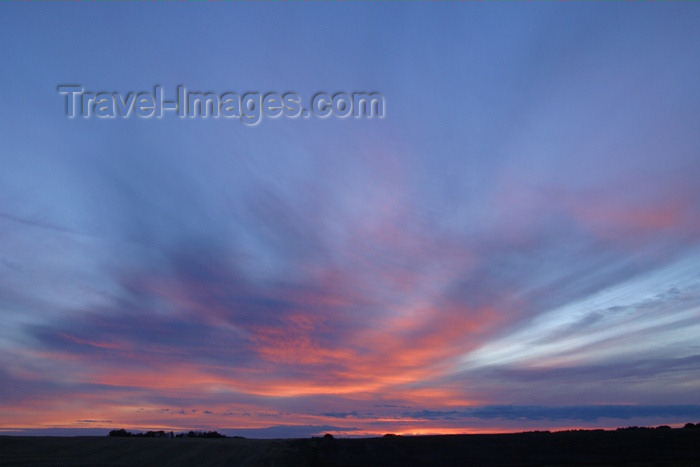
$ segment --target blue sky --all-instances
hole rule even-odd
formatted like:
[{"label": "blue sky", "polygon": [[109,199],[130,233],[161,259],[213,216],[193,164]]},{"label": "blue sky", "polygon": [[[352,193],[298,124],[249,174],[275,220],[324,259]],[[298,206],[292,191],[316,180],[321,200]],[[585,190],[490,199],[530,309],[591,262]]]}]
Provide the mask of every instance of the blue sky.
[{"label": "blue sky", "polygon": [[[122,4],[6,4],[1,7],[0,218],[0,405],[3,415],[0,430],[153,429],[214,429],[253,436],[304,436],[329,431],[343,436],[395,433],[446,433],[683,423],[700,418],[700,134],[697,123],[700,110],[700,9],[687,3],[487,3]],[[384,118],[265,118],[255,127],[224,118],[67,118],[59,84],[112,93],[151,92],[156,84],[171,98],[180,84],[200,92],[297,92],[306,106],[316,92],[380,92],[386,101]]]}]

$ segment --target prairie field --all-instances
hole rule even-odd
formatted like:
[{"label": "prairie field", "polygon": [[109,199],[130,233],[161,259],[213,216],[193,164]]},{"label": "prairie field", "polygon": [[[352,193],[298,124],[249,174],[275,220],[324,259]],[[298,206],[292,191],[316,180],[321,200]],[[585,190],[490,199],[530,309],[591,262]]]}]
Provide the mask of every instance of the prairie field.
[{"label": "prairie field", "polygon": [[379,438],[354,438],[256,439],[234,438],[212,439],[166,438],[62,437],[0,436],[0,465],[69,466],[97,465],[112,466],[192,465],[339,466],[415,466],[488,465],[664,465],[683,466],[700,465],[700,430],[676,429],[641,429],[610,431],[597,430],[554,432],[533,432],[509,434],[418,436],[387,436]]}]

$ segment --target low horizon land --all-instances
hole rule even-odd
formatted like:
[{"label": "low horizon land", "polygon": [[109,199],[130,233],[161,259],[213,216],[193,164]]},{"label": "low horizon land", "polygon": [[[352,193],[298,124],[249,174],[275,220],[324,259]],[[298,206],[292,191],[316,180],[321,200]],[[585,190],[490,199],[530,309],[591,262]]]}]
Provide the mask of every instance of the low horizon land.
[{"label": "low horizon land", "polygon": [[605,465],[684,466],[697,465],[700,460],[700,424],[688,423],[688,428],[655,427],[630,427],[613,430],[595,429],[591,430],[541,431],[503,434],[474,434],[418,436],[387,436],[368,438],[336,438],[328,436],[299,439],[251,439],[239,437],[223,438],[197,438],[187,437],[180,439],[162,437],[157,440],[144,436],[116,437],[112,436],[70,437],[0,436],[0,465],[169,465],[280,465],[376,466],[535,465]]}]

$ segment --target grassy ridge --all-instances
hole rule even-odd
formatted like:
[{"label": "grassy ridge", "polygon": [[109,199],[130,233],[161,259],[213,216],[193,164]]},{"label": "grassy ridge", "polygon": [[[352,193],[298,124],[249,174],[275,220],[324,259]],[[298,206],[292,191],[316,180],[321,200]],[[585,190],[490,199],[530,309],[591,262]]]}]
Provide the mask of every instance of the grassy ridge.
[{"label": "grassy ridge", "polygon": [[542,432],[490,435],[456,435],[351,439],[325,439],[321,438],[278,440],[234,439],[69,437],[26,437],[0,436],[0,465],[74,466],[85,465],[209,465],[330,465],[345,466],[390,465],[410,466],[421,465],[553,465],[572,464],[595,465],[700,465],[700,430],[670,429],[664,430],[580,431],[548,433]]}]

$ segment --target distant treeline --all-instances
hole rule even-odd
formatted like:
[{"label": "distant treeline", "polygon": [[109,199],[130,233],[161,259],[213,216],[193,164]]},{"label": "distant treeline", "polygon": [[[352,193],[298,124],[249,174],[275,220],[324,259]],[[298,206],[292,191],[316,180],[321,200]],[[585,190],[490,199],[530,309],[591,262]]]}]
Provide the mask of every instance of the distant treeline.
[{"label": "distant treeline", "polygon": [[[622,428],[617,428],[617,431],[626,430],[639,430],[662,429],[671,429],[671,427],[667,425],[662,425],[654,428],[652,427],[648,427],[630,426]],[[686,429],[700,429],[700,423],[696,424],[690,423],[686,423],[683,428]]]},{"label": "distant treeline", "polygon": [[[124,429],[116,429],[109,432],[109,437],[137,437],[160,438],[245,438],[241,436],[234,436],[230,437],[214,431],[192,431],[176,433],[171,431],[167,432],[162,430],[156,431],[148,431],[144,433],[136,433],[128,431]],[[655,427],[648,427],[630,426],[622,428],[617,428],[617,431],[638,430],[669,430],[672,428],[668,424]],[[700,423],[686,423],[683,428],[686,429],[696,429],[700,430]],[[606,431],[601,429],[571,429],[567,430],[562,430],[565,432],[588,431]],[[540,431],[538,430],[529,433],[552,433],[548,430]],[[399,436],[388,432],[384,437],[397,437]],[[323,438],[333,439],[332,434],[325,434]]]},{"label": "distant treeline", "polygon": [[[148,431],[144,433],[136,433],[128,431],[124,429],[116,429],[109,432],[109,437],[138,437],[161,438],[227,438],[227,436],[217,432],[218,431],[192,431],[177,433],[171,431],[167,432],[162,430],[156,431]],[[239,436],[235,436],[232,438],[243,438]]]}]

